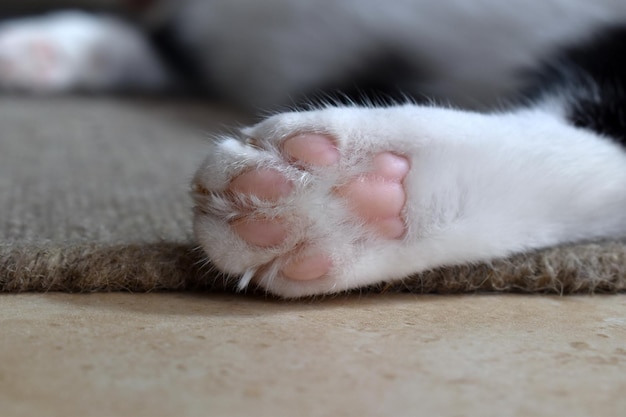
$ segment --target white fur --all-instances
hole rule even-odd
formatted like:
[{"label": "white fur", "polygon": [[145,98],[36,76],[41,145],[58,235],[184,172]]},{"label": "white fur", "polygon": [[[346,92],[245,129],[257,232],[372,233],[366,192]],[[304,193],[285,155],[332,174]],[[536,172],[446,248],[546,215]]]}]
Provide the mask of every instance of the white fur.
[{"label": "white fur", "polygon": [[[205,214],[198,213],[195,220],[196,236],[212,261],[222,270],[236,275],[257,273],[257,281],[269,291],[287,297],[336,292],[378,282],[396,280],[430,268],[496,258],[518,252],[576,240],[623,235],[626,230],[626,154],[616,145],[590,132],[572,127],[561,118],[561,110],[552,103],[507,113],[487,114],[411,105],[388,108],[332,108],[309,112],[280,114],[242,132],[242,139],[228,138],[216,143],[195,179],[214,194],[199,201]],[[380,151],[391,151],[407,156],[412,167],[404,183],[408,201],[403,212],[408,232],[402,240],[385,240],[372,235],[358,223],[331,189],[355,174],[366,171],[369,158]],[[245,167],[270,166],[283,172],[296,186],[294,193],[275,206],[254,201],[236,215],[252,210],[267,217],[278,215],[289,225],[290,235],[281,247],[267,249],[248,245],[231,230],[227,221],[242,201],[232,206],[220,193],[235,175]],[[340,165],[306,172],[291,166],[281,158],[279,146],[284,139],[299,132],[320,132],[334,137],[341,153]],[[329,274],[318,280],[300,282],[283,278],[278,270],[289,258],[290,251],[303,242],[312,249],[319,248],[332,256],[333,267]],[[246,137],[254,137],[262,149],[244,144]]]}]

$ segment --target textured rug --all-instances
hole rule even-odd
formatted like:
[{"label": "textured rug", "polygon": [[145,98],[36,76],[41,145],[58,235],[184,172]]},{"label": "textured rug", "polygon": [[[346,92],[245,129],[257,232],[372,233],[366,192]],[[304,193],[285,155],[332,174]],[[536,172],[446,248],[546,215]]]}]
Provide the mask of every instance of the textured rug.
[{"label": "textured rug", "polygon": [[[207,137],[246,119],[217,106],[181,99],[166,100],[100,97],[29,98],[7,96],[0,99],[0,292],[33,291],[142,291],[196,289],[221,291],[233,289],[231,284],[211,270],[194,244],[191,232],[191,202],[187,194],[189,180],[205,151]],[[377,286],[370,291],[406,291],[430,293],[477,291],[507,291],[560,293],[621,292],[626,291],[626,242],[599,242],[558,247],[488,263],[433,270],[393,284]]]}]

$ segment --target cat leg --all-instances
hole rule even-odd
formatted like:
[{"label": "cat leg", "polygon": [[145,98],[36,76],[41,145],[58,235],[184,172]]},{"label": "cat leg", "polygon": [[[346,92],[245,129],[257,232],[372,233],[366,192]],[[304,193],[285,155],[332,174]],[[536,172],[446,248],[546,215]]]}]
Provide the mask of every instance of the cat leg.
[{"label": "cat leg", "polygon": [[0,89],[40,93],[50,93],[81,90],[93,91],[128,90],[156,90],[165,88],[170,82],[169,76],[146,40],[140,32],[128,24],[112,17],[78,12],[58,12],[47,15],[6,21],[0,24]]},{"label": "cat leg", "polygon": [[495,258],[517,252],[580,239],[613,236],[626,231],[626,157],[618,146],[593,134],[567,125],[557,114],[531,109],[505,114],[489,115],[409,105],[389,108],[330,108],[312,112],[280,114],[241,132],[241,137],[218,140],[194,178],[195,232],[199,242],[218,269],[241,277],[242,288],[251,280],[275,294],[290,297],[336,292],[384,281],[397,280],[429,268]]}]

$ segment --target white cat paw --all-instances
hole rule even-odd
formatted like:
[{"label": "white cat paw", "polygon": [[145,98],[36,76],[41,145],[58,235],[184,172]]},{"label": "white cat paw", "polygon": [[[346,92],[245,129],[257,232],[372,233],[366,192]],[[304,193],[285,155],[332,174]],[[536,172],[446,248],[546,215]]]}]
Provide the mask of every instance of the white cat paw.
[{"label": "white cat paw", "polygon": [[300,114],[289,114],[275,117],[253,128],[244,130],[239,139],[227,138],[216,143],[210,155],[195,176],[192,191],[195,202],[195,234],[213,263],[224,272],[240,276],[240,287],[245,287],[251,281],[272,293],[287,297],[293,297],[336,292],[368,284],[369,262],[380,263],[379,256],[401,245],[406,233],[405,205],[407,198],[403,183],[410,169],[409,160],[397,151],[385,148],[355,149],[351,140],[324,128],[322,121],[307,123]]},{"label": "white cat paw", "polygon": [[65,50],[56,40],[47,36],[45,31],[39,30],[31,25],[20,26],[12,25],[0,28],[0,85],[3,89],[40,92],[50,92],[64,90],[71,87],[74,75]]},{"label": "white cat paw", "polygon": [[[239,138],[226,138],[217,142],[194,178],[195,235],[214,266],[240,279],[240,288],[252,281],[268,291],[286,297],[334,293],[371,284],[399,280],[428,269],[499,258],[510,254],[577,240],[624,235],[624,156],[613,142],[601,142],[592,134],[572,127],[552,115],[531,111],[488,115],[431,107],[406,105],[387,108],[328,108],[316,111],[280,114],[240,133]],[[594,198],[589,198],[589,190],[594,190]]]}]

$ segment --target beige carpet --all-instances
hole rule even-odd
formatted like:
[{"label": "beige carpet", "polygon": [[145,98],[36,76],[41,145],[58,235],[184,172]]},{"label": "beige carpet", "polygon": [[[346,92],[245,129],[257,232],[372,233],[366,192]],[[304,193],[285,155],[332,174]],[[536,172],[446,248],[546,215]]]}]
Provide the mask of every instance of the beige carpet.
[{"label": "beige carpet", "polygon": [[139,291],[161,288],[173,289],[198,284],[196,263],[200,257],[193,255],[190,228],[190,201],[187,194],[189,180],[202,156],[208,133],[234,122],[233,115],[212,107],[188,101],[163,103],[135,99],[75,98],[37,99],[7,97],[0,99],[0,209],[0,289],[5,291],[46,290],[88,291],[125,289]]},{"label": "beige carpet", "polygon": [[[145,291],[163,289],[222,289],[225,282],[202,268],[202,254],[195,249],[191,234],[190,200],[187,194],[189,179],[204,154],[207,137],[246,119],[218,107],[189,100],[160,100],[86,97],[32,98],[4,96],[0,100],[0,271],[0,291]],[[427,272],[398,284],[380,286],[376,291],[451,292],[482,290],[540,291],[553,293],[590,292],[617,292],[626,290],[626,244],[614,242],[568,246],[479,265],[450,268]]]}]

